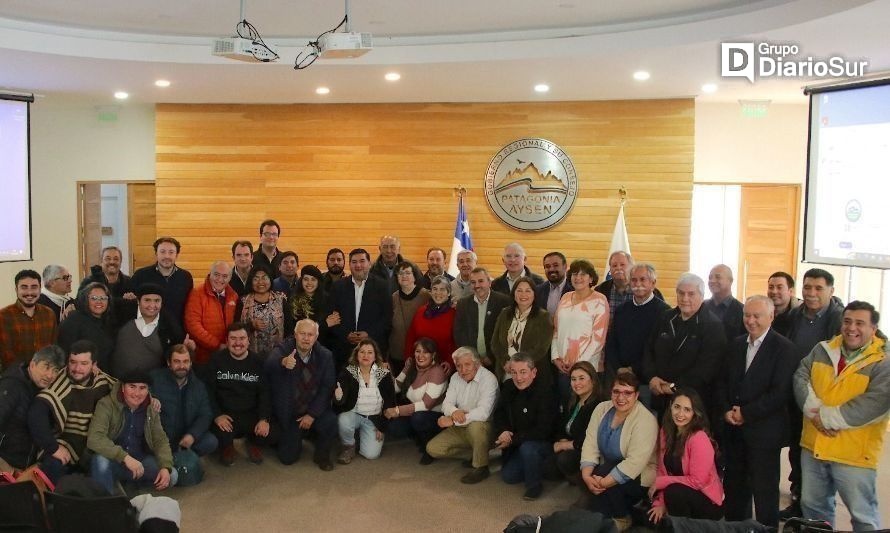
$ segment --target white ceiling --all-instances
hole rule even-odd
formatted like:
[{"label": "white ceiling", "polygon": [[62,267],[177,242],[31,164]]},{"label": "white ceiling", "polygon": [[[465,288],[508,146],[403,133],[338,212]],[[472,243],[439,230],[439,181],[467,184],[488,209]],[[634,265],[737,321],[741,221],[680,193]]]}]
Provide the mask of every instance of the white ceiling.
[{"label": "white ceiling", "polygon": [[[885,22],[890,19],[890,0],[681,0],[604,2],[591,0],[354,0],[349,4],[352,30],[373,33],[375,49],[355,60],[320,60],[306,70],[293,71],[293,60],[311,38],[335,26],[344,15],[344,3],[336,0],[246,0],[245,15],[268,43],[278,45],[282,58],[275,64],[247,64],[210,56],[210,38],[231,35],[239,18],[239,0],[78,0],[4,0],[0,5],[0,89],[82,98],[99,103],[113,103],[113,91],[126,90],[134,102],[380,102],[585,100],[698,96],[703,83],[718,83],[716,94],[699,97],[705,101],[730,101],[743,98],[802,103],[801,88],[812,80],[760,80],[754,85],[741,78],[720,79],[720,41],[796,42],[804,56],[826,57],[837,54],[869,60],[869,72],[890,71],[890,48]],[[641,68],[652,72],[651,80],[635,82],[630,75]],[[394,83],[383,81],[384,73],[398,71],[403,79]],[[536,83],[550,84],[551,92],[541,95],[531,89]],[[160,77],[173,82],[168,89],[157,89],[152,83]],[[320,97],[313,92],[322,84],[332,93]]]}]

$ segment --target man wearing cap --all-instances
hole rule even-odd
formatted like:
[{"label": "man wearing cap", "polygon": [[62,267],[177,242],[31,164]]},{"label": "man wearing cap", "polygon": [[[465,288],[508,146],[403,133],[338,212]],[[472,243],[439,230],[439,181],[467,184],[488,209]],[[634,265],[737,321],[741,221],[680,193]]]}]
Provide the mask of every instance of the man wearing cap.
[{"label": "man wearing cap", "polygon": [[28,412],[28,429],[39,451],[40,467],[54,483],[62,476],[78,469],[86,469],[89,465],[87,454],[87,430],[96,406],[100,399],[108,394],[114,381],[109,375],[99,370],[95,363],[96,345],[90,340],[79,340],[72,343],[69,351],[67,369],[50,385],[38,393]]},{"label": "man wearing cap", "polygon": [[114,384],[110,394],[99,400],[89,426],[87,447],[96,454],[92,456],[89,475],[111,494],[115,492],[115,482],[132,480],[142,486],[152,486],[157,490],[163,490],[176,483],[177,476],[173,467],[172,453],[158,413],[151,410],[149,388],[151,377],[145,370],[137,369],[126,374],[119,383]]},{"label": "man wearing cap", "polygon": [[163,367],[165,359],[164,354],[172,345],[182,343],[191,350],[195,350],[195,343],[185,335],[179,326],[169,319],[166,313],[162,312],[163,296],[163,288],[153,283],[144,283],[137,288],[137,318],[128,321],[119,329],[111,364],[110,373],[115,376],[121,376],[136,368],[150,370]]}]

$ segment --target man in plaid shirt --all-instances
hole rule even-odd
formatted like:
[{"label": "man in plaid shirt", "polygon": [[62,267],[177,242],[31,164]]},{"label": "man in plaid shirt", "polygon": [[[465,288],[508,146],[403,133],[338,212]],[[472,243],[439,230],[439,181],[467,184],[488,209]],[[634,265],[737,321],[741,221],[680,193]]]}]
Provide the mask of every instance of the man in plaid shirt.
[{"label": "man in plaid shirt", "polygon": [[22,270],[15,276],[16,302],[0,310],[0,370],[17,363],[29,360],[31,356],[41,348],[54,343],[57,335],[57,325],[53,311],[46,307],[37,303],[41,293],[41,277],[35,270]]}]

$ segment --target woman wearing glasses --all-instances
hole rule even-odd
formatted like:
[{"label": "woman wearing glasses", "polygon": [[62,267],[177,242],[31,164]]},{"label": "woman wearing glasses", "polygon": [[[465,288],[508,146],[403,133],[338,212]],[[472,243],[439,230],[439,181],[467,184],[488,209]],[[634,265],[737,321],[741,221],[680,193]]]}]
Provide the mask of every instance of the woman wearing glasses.
[{"label": "woman wearing glasses", "polygon": [[[98,349],[96,360],[98,367],[105,372],[110,372],[111,356],[114,350],[117,328],[111,308],[110,292],[103,283],[94,282],[85,286],[78,294],[77,300],[75,305],[76,309],[67,316],[59,326],[58,345],[64,349],[67,355],[71,345],[78,340],[89,340],[95,343]],[[157,365],[164,364],[162,358]]]},{"label": "woman wearing glasses", "polygon": [[405,363],[406,356],[405,349],[413,349],[411,344],[406,344],[406,337],[418,309],[429,302],[430,294],[428,290],[420,285],[422,274],[417,266],[409,261],[402,261],[396,265],[395,272],[399,289],[392,293],[392,327],[390,333],[388,345],[388,362],[393,375],[400,374]]},{"label": "woman wearing glasses", "polygon": [[264,359],[267,355],[277,344],[281,343],[284,337],[284,309],[286,298],[284,294],[272,290],[272,273],[266,266],[256,266],[251,269],[245,284],[248,292],[242,299],[243,305],[241,315],[241,322],[250,323],[252,327],[250,334],[250,349]]},{"label": "woman wearing glasses", "polygon": [[632,507],[646,495],[646,488],[653,484],[655,476],[655,467],[653,456],[657,438],[658,426],[655,417],[639,401],[639,380],[633,373],[621,372],[615,378],[611,387],[611,400],[600,403],[594,410],[590,420],[581,453],[581,477],[587,492],[584,504],[586,508],[614,519],[620,531],[630,527],[630,514]]}]

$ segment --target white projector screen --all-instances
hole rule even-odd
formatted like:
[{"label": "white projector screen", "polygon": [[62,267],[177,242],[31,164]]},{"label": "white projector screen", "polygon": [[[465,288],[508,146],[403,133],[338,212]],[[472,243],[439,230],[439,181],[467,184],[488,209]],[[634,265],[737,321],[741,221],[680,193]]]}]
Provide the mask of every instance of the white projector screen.
[{"label": "white projector screen", "polygon": [[804,237],[804,262],[886,269],[890,268],[890,79],[854,86],[810,90],[810,120]]},{"label": "white projector screen", "polygon": [[0,192],[4,206],[0,210],[0,262],[15,261],[26,261],[32,259],[31,243],[31,223],[29,149],[29,104],[34,98],[0,94],[0,163]]}]

